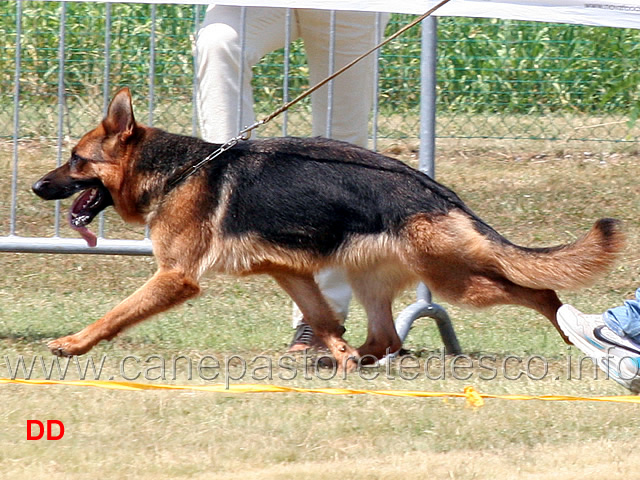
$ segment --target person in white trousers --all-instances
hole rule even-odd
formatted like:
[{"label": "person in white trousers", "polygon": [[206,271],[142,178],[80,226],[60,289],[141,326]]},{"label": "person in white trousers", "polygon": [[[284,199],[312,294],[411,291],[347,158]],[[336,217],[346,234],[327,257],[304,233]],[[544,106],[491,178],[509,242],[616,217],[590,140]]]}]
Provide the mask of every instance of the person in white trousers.
[{"label": "person in white trousers", "polygon": [[[253,94],[251,86],[252,68],[264,55],[285,45],[286,35],[287,9],[283,8],[210,5],[198,32],[196,41],[199,120],[202,138],[213,143],[223,143],[236,136],[241,129],[255,122]],[[374,46],[389,18],[388,14],[368,12],[337,11],[332,25],[331,11],[311,9],[291,9],[290,40],[300,38],[304,41],[309,67],[309,84],[314,85]],[[329,102],[328,87],[323,87],[311,95],[313,136],[326,136],[329,131],[332,138],[367,147],[369,116],[373,102],[375,57],[370,55],[334,79],[331,106]],[[317,284],[343,323],[346,318],[352,294],[344,270],[326,269],[316,275]],[[309,326],[305,323],[299,310],[294,306],[294,338],[289,351],[296,351],[319,346]],[[329,69],[330,49],[332,42],[334,66]],[[332,26],[335,33],[332,40],[330,33]]]}]

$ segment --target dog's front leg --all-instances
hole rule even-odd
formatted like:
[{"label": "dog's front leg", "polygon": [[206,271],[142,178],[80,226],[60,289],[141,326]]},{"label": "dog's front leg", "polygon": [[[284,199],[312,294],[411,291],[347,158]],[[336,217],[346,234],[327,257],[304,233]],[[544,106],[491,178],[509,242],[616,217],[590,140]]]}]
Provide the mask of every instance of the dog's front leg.
[{"label": "dog's front leg", "polygon": [[200,289],[197,282],[180,271],[160,269],[139,289],[99,320],[75,334],[57,339],[49,342],[48,346],[53,353],[60,356],[71,356],[84,354],[102,340],[110,340],[124,329],[144,320],[155,314],[162,312],[195,296],[199,293]]},{"label": "dog's front leg", "polygon": [[338,368],[348,371],[352,371],[357,367],[358,355],[357,351],[342,338],[343,329],[336,315],[322,294],[312,275],[294,272],[279,272],[271,274],[277,282],[289,295],[300,309],[304,317],[305,322],[309,324],[318,338],[327,346],[336,360]]}]

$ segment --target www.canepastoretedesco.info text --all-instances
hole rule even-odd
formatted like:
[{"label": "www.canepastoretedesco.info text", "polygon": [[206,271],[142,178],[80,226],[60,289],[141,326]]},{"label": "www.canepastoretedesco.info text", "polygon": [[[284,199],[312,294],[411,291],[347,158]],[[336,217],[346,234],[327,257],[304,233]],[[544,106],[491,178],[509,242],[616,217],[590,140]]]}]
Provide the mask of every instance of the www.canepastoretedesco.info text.
[{"label": "www.canepastoretedesco.info text", "polygon": [[168,357],[159,354],[114,356],[105,354],[100,356],[89,355],[64,358],[45,355],[4,355],[0,364],[0,375],[13,379],[79,380],[136,381],[158,382],[165,381],[202,381],[228,384],[239,381],[253,381],[332,380],[356,376],[365,380],[378,380],[430,381],[451,379],[464,381],[475,380],[489,381],[501,378],[507,380],[580,380],[584,378],[603,379],[607,374],[599,370],[591,358],[569,354],[562,358],[548,359],[540,355],[521,356],[488,354],[447,356],[443,351],[419,355],[404,355],[393,360],[379,363],[372,358],[354,359],[355,369],[349,373],[339,367],[330,355],[306,354],[273,356],[265,355],[244,356],[237,354],[221,356],[209,355],[175,355]]}]

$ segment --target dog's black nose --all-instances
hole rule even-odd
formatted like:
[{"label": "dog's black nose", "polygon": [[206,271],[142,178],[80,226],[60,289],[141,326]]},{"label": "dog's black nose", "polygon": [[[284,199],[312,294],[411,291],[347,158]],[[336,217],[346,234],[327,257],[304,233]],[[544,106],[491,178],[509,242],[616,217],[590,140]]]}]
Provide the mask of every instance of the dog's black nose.
[{"label": "dog's black nose", "polygon": [[46,196],[46,193],[50,183],[46,178],[42,178],[34,183],[32,186],[32,191],[37,195],[43,198]]}]

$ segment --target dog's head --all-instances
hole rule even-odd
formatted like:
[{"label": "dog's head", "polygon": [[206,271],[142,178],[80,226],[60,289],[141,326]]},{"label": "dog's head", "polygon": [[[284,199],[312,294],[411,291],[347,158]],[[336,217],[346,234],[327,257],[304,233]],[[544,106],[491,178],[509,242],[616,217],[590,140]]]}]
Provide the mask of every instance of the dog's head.
[{"label": "dog's head", "polygon": [[95,217],[100,212],[110,205],[118,204],[121,195],[127,160],[132,154],[132,146],[144,127],[137,125],[134,118],[130,92],[125,87],[117,93],[110,103],[107,115],[99,126],[85,135],[72,150],[69,160],[64,164],[48,173],[33,184],[32,189],[40,197],[47,200],[54,200],[67,198],[78,192],[82,192],[74,201],[69,212],[69,225],[82,235],[90,246],[95,246],[97,240],[94,234],[89,231],[87,226]]}]

